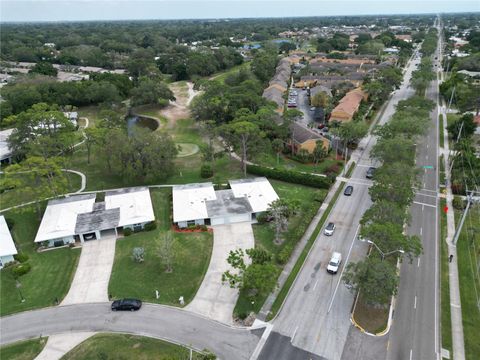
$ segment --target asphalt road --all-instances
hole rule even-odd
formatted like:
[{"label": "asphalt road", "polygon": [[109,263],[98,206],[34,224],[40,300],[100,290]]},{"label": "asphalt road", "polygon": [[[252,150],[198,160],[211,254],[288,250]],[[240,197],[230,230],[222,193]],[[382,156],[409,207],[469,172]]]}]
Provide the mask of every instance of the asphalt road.
[{"label": "asphalt road", "polygon": [[[353,185],[354,191],[351,197],[340,195],[326,222],[333,221],[337,227],[333,236],[329,237],[319,234],[293,286],[279,315],[273,322],[273,332],[284,336],[270,336],[260,355],[260,359],[290,359],[292,355],[286,351],[279,353],[272,357],[271,348],[287,349],[290,345],[285,342],[291,342],[292,346],[327,359],[356,359],[355,355],[348,348],[344,351],[351,326],[350,315],[354,297],[341,281],[342,272],[348,262],[361,260],[365,255],[368,247],[366,243],[357,240],[359,222],[365,210],[370,207],[371,203],[367,187],[372,183],[364,177],[368,167],[374,165],[369,156],[371,149],[376,142],[376,137],[370,136],[361,141],[359,148],[352,156],[356,161],[357,165],[347,185]],[[402,86],[393,94],[378,123],[382,124],[390,119],[398,102],[413,95],[413,90],[408,86],[412,72],[417,64],[417,60],[408,64]],[[326,266],[333,251],[342,252],[343,263],[337,275],[331,275],[326,272]]]},{"label": "asphalt road", "polygon": [[175,343],[188,345],[197,350],[210,349],[221,359],[232,359],[237,360],[248,359],[254,350],[264,329],[255,330],[239,329],[230,327],[184,310],[160,305],[144,304],[138,312],[111,312],[109,303],[94,303],[88,304],[60,306],[25,312],[0,318],[0,326],[1,332],[0,345],[6,344],[23,339],[62,333],[87,331],[104,332],[117,332],[130,333],[163,339]]},{"label": "asphalt road", "polygon": [[[438,83],[435,79],[427,90],[427,97],[437,104],[431,114],[431,122],[428,134],[417,143],[417,165],[421,170],[420,189],[411,208],[412,221],[407,231],[411,235],[416,235],[421,238],[423,247],[423,254],[412,263],[404,261],[401,268],[399,290],[395,312],[395,319],[390,334],[390,345],[386,356],[387,360],[407,359],[412,360],[419,359],[439,359],[439,301],[438,274],[439,268],[438,209],[439,205],[437,196],[438,186]],[[440,45],[435,55],[440,59]]]}]

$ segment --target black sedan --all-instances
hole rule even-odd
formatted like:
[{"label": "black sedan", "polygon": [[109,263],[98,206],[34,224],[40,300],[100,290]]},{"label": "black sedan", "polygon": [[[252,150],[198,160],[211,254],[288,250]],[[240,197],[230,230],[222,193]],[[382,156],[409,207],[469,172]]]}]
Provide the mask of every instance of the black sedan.
[{"label": "black sedan", "polygon": [[353,192],[353,186],[350,186],[350,185],[346,187],[344,191],[344,195],[347,196],[351,196]]},{"label": "black sedan", "polygon": [[140,309],[142,305],[142,301],[137,299],[123,299],[119,300],[115,300],[112,304],[111,307],[112,311],[135,311]]}]

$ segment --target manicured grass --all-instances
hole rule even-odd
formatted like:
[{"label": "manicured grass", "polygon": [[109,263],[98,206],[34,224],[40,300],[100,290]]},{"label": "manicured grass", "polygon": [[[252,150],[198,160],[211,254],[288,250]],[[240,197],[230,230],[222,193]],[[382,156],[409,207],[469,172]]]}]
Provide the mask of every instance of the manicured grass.
[{"label": "manicured grass", "polygon": [[440,114],[442,115],[439,118],[439,146],[443,148],[444,146],[444,129],[443,125],[444,119],[444,114]]},{"label": "manicured grass", "polygon": [[[16,189],[7,190],[0,194],[0,209],[5,209],[17,205],[35,200],[23,192],[21,188],[14,188]],[[72,192],[78,191],[81,186],[81,177],[75,173],[64,172],[68,182],[67,193]],[[40,200],[44,199],[44,196],[42,196],[37,199]],[[0,179],[6,175],[0,174]]]},{"label": "manicured grass", "polygon": [[[28,262],[31,266],[31,271],[18,279],[22,288],[17,289],[15,280],[9,268],[0,271],[0,305],[0,316],[22,311],[54,305],[56,299],[60,302],[67,293],[75,271],[80,253],[78,249],[63,248],[39,253],[35,250],[34,240],[40,221],[34,208],[28,207],[18,211],[10,211],[3,214],[6,218],[14,221],[12,233],[18,251],[27,254],[29,258]],[[26,302],[21,302],[20,290]]]},{"label": "manicured grass", "polygon": [[385,330],[387,325],[389,312],[389,305],[382,307],[376,307],[370,306],[364,302],[360,292],[360,294],[355,307],[354,318],[357,323],[364,329],[368,332],[374,334],[381,332]]},{"label": "manicured grass", "polygon": [[249,62],[245,62],[240,65],[235,66],[227,70],[214,74],[209,77],[210,79],[214,79],[219,82],[223,83],[228,76],[237,72],[241,69],[248,69],[250,68],[250,64]]},{"label": "manicured grass", "polygon": [[331,211],[337,199],[340,195],[346,183],[342,182],[329,203],[327,208],[323,214],[317,226],[298,259],[293,268],[285,283],[279,293],[273,304],[268,317],[267,316],[267,320],[271,320],[277,313],[280,309],[293,283],[305,260],[311,247],[312,247],[318,235]]},{"label": "manicured grass", "polygon": [[442,153],[439,158],[439,184],[442,188],[445,184],[446,179],[445,174],[445,167],[444,160],[444,156]]},{"label": "manicured grass", "polygon": [[[97,334],[83,342],[62,357],[62,360],[74,360],[93,359],[114,360],[132,359],[141,360],[169,360],[173,359],[184,360],[190,359],[190,350],[184,347],[161,340],[145,337],[126,334],[102,334]],[[199,353],[193,352],[192,360],[199,359]]]},{"label": "manicured grass", "polygon": [[[171,211],[170,197],[171,189],[154,189],[151,193],[156,218],[159,225],[157,229],[149,232],[142,232],[117,240],[115,258],[109,285],[109,292],[114,298],[131,297],[139,298],[145,301],[179,306],[178,298],[184,296],[185,304],[192,300],[202,281],[209,264],[213,243],[212,233],[174,233],[175,243],[175,258],[173,264],[173,272],[165,274],[165,269],[160,260],[159,251],[160,245],[164,240],[164,236],[171,223],[170,217]],[[143,247],[145,251],[145,260],[142,264],[134,262],[131,258],[133,247]],[[156,299],[155,290],[159,290],[160,298]]]},{"label": "manicured grass", "polygon": [[353,169],[354,170],[356,165],[355,162],[352,162],[345,176],[346,178],[350,178],[352,173],[353,173]]},{"label": "manicured grass", "polygon": [[46,343],[47,338],[43,337],[44,338],[39,338],[18,342],[4,346],[0,347],[0,359],[9,360],[30,360],[35,358],[42,350]]},{"label": "manicured grass", "polygon": [[[440,213],[440,233],[441,261],[441,331],[442,347],[449,350],[452,355],[452,341],[451,322],[450,303],[449,282],[448,247],[445,240],[447,235],[447,217],[443,210]],[[446,199],[440,199],[440,209],[444,208],[446,204]]]},{"label": "manicured grass", "polygon": [[[465,221],[461,234],[457,243],[458,268],[459,274],[461,302],[466,359],[477,359],[480,353],[480,344],[478,332],[480,321],[480,276],[478,272],[478,267],[480,256],[480,205],[471,205],[469,213]],[[461,214],[459,211],[455,218],[460,218]]]},{"label": "manicured grass", "polygon": [[339,160],[335,160],[335,153],[331,152],[327,158],[320,162],[316,165],[312,163],[308,163],[304,164],[300,162],[290,159],[283,155],[280,156],[278,164],[277,161],[277,155],[272,153],[263,153],[252,160],[260,165],[279,168],[282,169],[294,170],[304,172],[322,174],[326,173],[329,168],[333,167],[337,167],[338,173],[340,173],[344,165],[343,161]]}]

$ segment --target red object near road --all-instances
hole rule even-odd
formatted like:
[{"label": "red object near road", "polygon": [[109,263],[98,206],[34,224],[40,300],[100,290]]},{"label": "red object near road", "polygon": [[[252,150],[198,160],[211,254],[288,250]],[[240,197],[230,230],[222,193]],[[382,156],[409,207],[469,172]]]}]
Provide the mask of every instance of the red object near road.
[{"label": "red object near road", "polygon": [[448,211],[448,206],[445,206],[443,210],[444,210],[445,213],[449,212]]}]

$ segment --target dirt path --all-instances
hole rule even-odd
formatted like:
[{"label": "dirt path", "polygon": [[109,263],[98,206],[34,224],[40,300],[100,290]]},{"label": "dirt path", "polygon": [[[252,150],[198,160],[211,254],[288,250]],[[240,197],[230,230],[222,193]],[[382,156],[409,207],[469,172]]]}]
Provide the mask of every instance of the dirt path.
[{"label": "dirt path", "polygon": [[193,82],[180,82],[170,84],[170,88],[176,97],[176,101],[170,101],[169,105],[165,108],[160,111],[160,115],[164,117],[168,120],[167,128],[171,129],[175,126],[175,122],[180,119],[190,118],[190,111],[188,106],[196,95],[198,95],[199,92],[193,89]]}]

